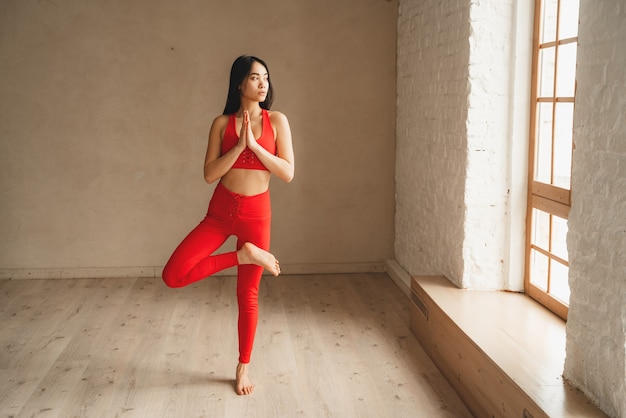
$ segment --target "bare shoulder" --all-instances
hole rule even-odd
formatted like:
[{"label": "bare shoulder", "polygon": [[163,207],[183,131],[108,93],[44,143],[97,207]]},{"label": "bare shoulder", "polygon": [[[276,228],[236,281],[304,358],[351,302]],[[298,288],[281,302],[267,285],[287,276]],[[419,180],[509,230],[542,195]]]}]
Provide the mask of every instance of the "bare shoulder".
[{"label": "bare shoulder", "polygon": [[229,118],[228,115],[218,115],[213,121],[210,130],[209,138],[221,139],[222,138],[227,126]]},{"label": "bare shoulder", "polygon": [[270,122],[271,122],[273,126],[277,127],[282,126],[288,126],[288,120],[286,116],[282,113],[278,111],[269,111],[268,114],[269,114]]},{"label": "bare shoulder", "polygon": [[227,115],[219,114],[214,120],[212,125],[216,128],[222,128],[226,126],[228,122],[229,116]]}]

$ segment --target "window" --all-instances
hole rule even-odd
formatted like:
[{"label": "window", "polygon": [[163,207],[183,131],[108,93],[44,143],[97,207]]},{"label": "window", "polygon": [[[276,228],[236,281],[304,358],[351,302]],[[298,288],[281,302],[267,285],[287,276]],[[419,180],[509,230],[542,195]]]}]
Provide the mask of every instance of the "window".
[{"label": "window", "polygon": [[571,202],[571,169],[573,146],[572,134],[575,91],[576,85],[575,81],[579,0],[536,0],[533,45],[533,64],[531,91],[529,170],[529,187],[527,217],[525,288],[526,293],[566,320],[569,305],[568,256],[566,244],[567,220]]}]

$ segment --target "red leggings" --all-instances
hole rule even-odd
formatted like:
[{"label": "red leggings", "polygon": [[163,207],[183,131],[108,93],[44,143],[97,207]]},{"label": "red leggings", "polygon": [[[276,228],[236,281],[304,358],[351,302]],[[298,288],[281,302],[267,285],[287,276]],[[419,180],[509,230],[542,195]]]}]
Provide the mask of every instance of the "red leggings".
[{"label": "red leggings", "polygon": [[271,209],[269,191],[253,196],[244,196],[233,193],[219,182],[210,202],[206,217],[187,236],[174,251],[163,271],[163,280],[170,287],[183,287],[227,268],[238,265],[237,288],[237,296],[239,311],[238,324],[239,346],[239,362],[249,364],[258,320],[258,291],[263,268],[253,264],[239,265],[235,251],[221,254],[212,255],[231,235],[237,236],[237,250],[245,243],[249,242],[268,252],[270,240]]}]

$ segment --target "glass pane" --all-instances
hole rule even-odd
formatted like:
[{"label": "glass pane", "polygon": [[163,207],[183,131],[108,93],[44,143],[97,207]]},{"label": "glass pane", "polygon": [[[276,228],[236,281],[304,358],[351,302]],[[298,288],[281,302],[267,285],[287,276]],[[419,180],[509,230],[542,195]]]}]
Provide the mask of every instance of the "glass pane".
[{"label": "glass pane", "polygon": [[539,87],[538,85],[539,97],[554,97],[554,82],[555,60],[555,55],[556,47],[551,47],[542,49],[539,51],[539,75],[538,79]]},{"label": "glass pane", "polygon": [[551,245],[550,252],[555,255],[568,262],[568,254],[566,240],[567,236],[568,228],[567,220],[557,216],[551,214],[552,220],[552,224]]},{"label": "glass pane", "polygon": [[568,281],[568,267],[554,260],[550,260],[550,289],[549,293],[566,304],[569,304],[570,291]]},{"label": "glass pane", "polygon": [[557,80],[556,93],[557,97],[574,97],[575,91],[576,60],[577,48],[577,43],[569,43],[559,46],[558,52],[557,75]]},{"label": "glass pane", "polygon": [[542,26],[541,37],[541,43],[549,42],[556,40],[556,26],[557,4],[557,0],[544,0],[543,3],[541,28]]},{"label": "glass pane", "polygon": [[537,130],[535,172],[535,180],[551,185],[552,163],[552,103],[539,103],[537,114]]},{"label": "glass pane", "polygon": [[548,271],[549,259],[545,255],[533,249],[531,250],[530,265],[531,272],[530,275],[530,282],[545,291],[549,290],[548,289]]},{"label": "glass pane", "polygon": [[550,251],[550,214],[535,208],[533,208],[532,211],[533,215],[532,222],[532,232],[531,243],[538,247],[542,248],[546,251]]},{"label": "glass pane", "polygon": [[556,107],[555,116],[554,145],[554,185],[570,190],[571,181],[572,155],[573,133],[573,119],[574,103],[557,103]]},{"label": "glass pane", "polygon": [[559,28],[559,39],[565,39],[575,37],[577,36],[578,25],[579,21],[579,0],[561,0]]}]

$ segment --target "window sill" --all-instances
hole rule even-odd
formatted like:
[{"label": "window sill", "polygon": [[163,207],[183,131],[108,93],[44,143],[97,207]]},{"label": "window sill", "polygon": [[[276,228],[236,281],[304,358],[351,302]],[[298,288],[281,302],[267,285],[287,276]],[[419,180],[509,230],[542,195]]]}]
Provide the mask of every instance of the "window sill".
[{"label": "window sill", "polygon": [[530,298],[522,294],[507,292],[458,289],[444,277],[421,276],[412,278],[410,296],[413,303],[411,315],[411,329],[435,363],[455,388],[470,410],[477,416],[556,417],[580,416],[591,417],[606,416],[581,393],[565,382],[562,376],[565,354],[565,322]]}]

